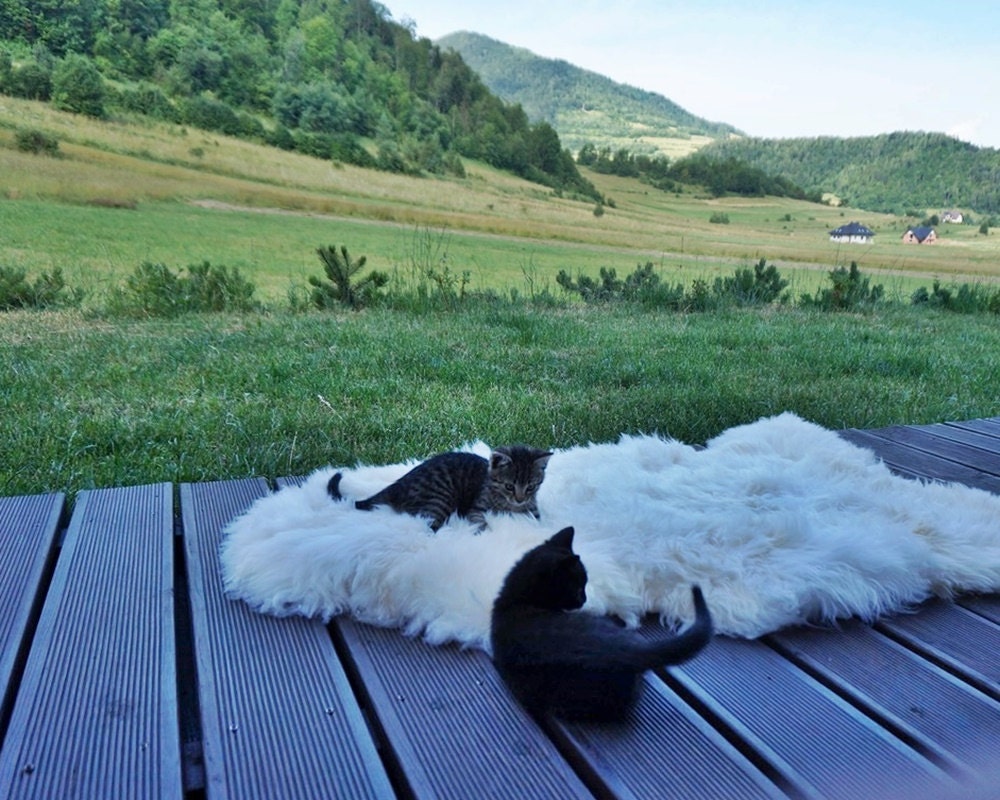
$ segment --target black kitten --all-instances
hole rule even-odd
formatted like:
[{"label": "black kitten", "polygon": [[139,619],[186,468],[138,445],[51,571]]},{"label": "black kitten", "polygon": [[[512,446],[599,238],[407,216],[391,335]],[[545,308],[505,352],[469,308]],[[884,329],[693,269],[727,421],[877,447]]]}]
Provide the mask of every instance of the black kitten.
[{"label": "black kitten", "polygon": [[[551,453],[522,445],[496,447],[488,460],[472,453],[452,452],[437,455],[419,464],[396,481],[371,497],[356,502],[356,509],[367,510],[379,505],[388,505],[396,511],[429,518],[432,530],[437,531],[452,513],[467,518],[482,530],[486,527],[485,512],[517,512],[529,513],[538,518],[537,495]],[[339,485],[342,475],[338,472],[328,482],[328,492],[335,499],[341,499]]]},{"label": "black kitten", "polygon": [[682,662],[696,655],[712,637],[712,620],[698,586],[692,588],[696,616],[692,625],[682,633],[649,639],[616,623],[612,618],[572,612],[584,606],[587,575],[584,565],[572,549],[573,527],[567,527],[524,555],[508,574],[492,609],[491,638],[493,660],[502,678],[525,708],[534,713],[551,712],[566,719],[622,720],[636,699],[641,674],[648,669]]}]

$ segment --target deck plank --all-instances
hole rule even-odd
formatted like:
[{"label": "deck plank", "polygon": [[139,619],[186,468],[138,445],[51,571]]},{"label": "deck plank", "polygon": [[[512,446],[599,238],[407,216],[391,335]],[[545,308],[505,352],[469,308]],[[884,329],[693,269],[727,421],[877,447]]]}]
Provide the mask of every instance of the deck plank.
[{"label": "deck plank", "polygon": [[324,626],[318,621],[295,617],[281,619],[256,613],[243,603],[226,599],[220,580],[219,547],[225,525],[269,490],[262,480],[248,480],[181,485],[181,502],[201,714],[206,790],[209,798],[244,800],[270,798],[374,798],[395,796],[363,716]]},{"label": "deck plank", "polygon": [[768,641],[793,660],[907,740],[915,743],[921,751],[960,774],[975,778],[982,767],[981,753],[1000,752],[1000,703],[975,689],[967,683],[924,659],[919,654],[857,621],[848,621],[835,630],[797,628],[785,630],[768,637]]},{"label": "deck plank", "polygon": [[996,699],[1000,699],[1000,626],[954,603],[936,600],[923,604],[918,613],[897,615],[883,619],[877,625],[878,629],[928,656]]},{"label": "deck plank", "polygon": [[0,498],[0,740],[13,703],[16,667],[26,650],[31,628],[42,600],[46,575],[55,550],[59,523],[65,499],[61,492],[41,495]]},{"label": "deck plank", "polygon": [[706,713],[718,719],[793,787],[793,793],[808,797],[851,800],[861,797],[889,797],[902,786],[925,785],[948,789],[953,781],[928,759],[908,747],[840,697],[759,641],[718,638],[696,658],[670,671],[682,689],[703,705]]},{"label": "deck plank", "polygon": [[1000,594],[978,594],[976,595],[967,595],[960,597],[957,601],[959,605],[970,610],[995,623],[1000,624]]},{"label": "deck plank", "polygon": [[396,630],[373,627],[345,618],[333,621],[378,724],[391,750],[395,764],[415,798],[452,798],[466,800],[474,786],[476,796],[520,800],[527,797],[592,798],[591,793],[568,766],[551,741],[510,696],[485,653],[448,646],[431,647]]},{"label": "deck plank", "polygon": [[984,451],[993,455],[994,459],[1000,458],[1000,436],[994,436],[953,424],[939,423],[916,427],[915,430],[961,445],[966,448],[972,448],[978,451]]},{"label": "deck plank", "polygon": [[967,420],[947,423],[949,425],[959,428],[979,432],[992,437],[1000,438],[1000,417],[994,417],[992,418]]},{"label": "deck plank", "polygon": [[[1000,459],[997,452],[988,447],[989,441],[988,437],[981,437],[979,446],[970,447],[967,442],[958,442],[931,429],[900,426],[895,426],[868,433],[873,435],[955,463],[994,476],[1000,476]],[[1000,439],[994,440],[1000,446]]]},{"label": "deck plank", "polygon": [[553,734],[570,761],[582,772],[592,774],[592,780],[605,787],[607,793],[620,798],[649,798],[685,800],[689,798],[739,798],[745,800],[760,798],[783,798],[787,795],[734,746],[654,674],[647,673],[639,701],[623,723],[618,725],[549,721]]},{"label": "deck plank", "polygon": [[103,797],[141,800],[182,797],[177,710],[173,617],[172,488],[169,483],[149,486],[84,491],[78,497],[41,615],[0,757],[0,796],[7,798]]},{"label": "deck plank", "polygon": [[878,431],[862,431],[849,429],[838,432],[841,437],[859,446],[870,450],[896,472],[905,476],[947,482],[956,482],[995,493],[1000,493],[1000,477],[985,473],[976,467],[963,464],[917,448],[893,438],[891,434]]}]

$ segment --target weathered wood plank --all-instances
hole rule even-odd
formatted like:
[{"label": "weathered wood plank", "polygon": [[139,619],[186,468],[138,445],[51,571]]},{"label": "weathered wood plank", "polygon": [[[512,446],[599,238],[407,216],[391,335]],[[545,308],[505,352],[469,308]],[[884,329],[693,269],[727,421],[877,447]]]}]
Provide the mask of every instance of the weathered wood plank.
[{"label": "weathered wood plank", "polygon": [[173,615],[172,486],[160,485],[80,492],[38,624],[0,758],[0,796],[7,798],[178,798],[182,796],[177,710]]},{"label": "weathered wood plank", "polygon": [[692,798],[782,798],[787,796],[738,750],[654,674],[648,673],[645,677],[640,701],[621,725],[570,723],[548,720],[549,726],[570,762],[583,774],[592,776],[588,782],[604,786],[606,792],[620,798],[649,798],[685,800]]},{"label": "weathered wood plank", "polygon": [[[974,446],[970,447],[967,442],[956,441],[952,438],[938,435],[935,430],[898,426],[867,432],[894,444],[901,445],[992,476],[1000,476],[1000,456],[994,451]],[[996,442],[1000,448],[1000,438]]]},{"label": "weathered wood plank", "polygon": [[15,668],[26,651],[31,626],[40,608],[46,573],[54,553],[59,523],[64,503],[64,494],[54,493],[24,497],[0,497],[0,742],[3,736],[3,724],[8,718],[13,703]]},{"label": "weathered wood plank", "polygon": [[717,637],[697,658],[670,671],[683,691],[703,706],[704,712],[724,725],[801,796],[849,800],[861,797],[891,797],[901,786],[950,787],[952,782],[940,768],[879,726],[840,697],[762,643]]},{"label": "weathered wood plank", "polygon": [[987,435],[1000,438],[1000,417],[995,417],[991,418],[951,422],[945,424],[964,429],[979,432]]},{"label": "weathered wood plank", "polygon": [[354,674],[362,685],[374,718],[391,751],[393,764],[415,798],[452,798],[464,800],[471,796],[516,800],[527,798],[589,798],[593,797],[541,730],[510,696],[485,653],[449,647],[433,647],[393,630],[364,625],[345,618],[332,622],[341,637]]},{"label": "weathered wood plank", "polygon": [[988,595],[967,595],[960,597],[957,601],[961,606],[970,610],[990,620],[995,623],[1000,624],[1000,594],[992,594]]},{"label": "weathered wood plank", "polygon": [[969,448],[990,453],[996,458],[1000,458],[1000,436],[993,436],[952,424],[938,423],[933,425],[921,426],[915,429],[936,437],[940,439],[944,439]]},{"label": "weathered wood plank", "polygon": [[838,431],[839,435],[857,445],[873,451],[876,455],[897,473],[909,477],[923,478],[948,482],[956,482],[1000,494],[1000,477],[987,474],[974,467],[970,467],[880,436],[877,432],[850,430]]},{"label": "weathered wood plank", "polygon": [[836,630],[789,629],[767,637],[781,652],[860,707],[869,715],[957,774],[977,777],[977,771],[983,767],[982,753],[1000,751],[1000,703],[973,688],[967,683],[924,659],[920,655],[857,621],[847,621]]},{"label": "weathered wood plank", "polygon": [[921,606],[919,613],[898,615],[884,619],[878,623],[877,628],[944,666],[995,699],[1000,698],[1000,626],[958,605],[943,601],[931,601]]},{"label": "weathered wood plank", "polygon": [[219,548],[224,526],[269,490],[262,480],[181,485],[184,545],[188,570],[197,674],[186,679],[197,680],[201,714],[207,797],[246,800],[297,798],[370,798],[395,796],[363,717],[325,627],[318,621],[295,617],[280,619],[256,613],[242,603],[225,598],[220,579]]},{"label": "weathered wood plank", "polygon": [[901,476],[914,479],[923,477],[922,473],[911,469],[903,459],[897,456],[906,455],[905,450],[891,450],[891,444],[873,435],[869,432],[855,429],[845,429],[837,431],[840,437],[859,447],[870,450],[895,473]]}]

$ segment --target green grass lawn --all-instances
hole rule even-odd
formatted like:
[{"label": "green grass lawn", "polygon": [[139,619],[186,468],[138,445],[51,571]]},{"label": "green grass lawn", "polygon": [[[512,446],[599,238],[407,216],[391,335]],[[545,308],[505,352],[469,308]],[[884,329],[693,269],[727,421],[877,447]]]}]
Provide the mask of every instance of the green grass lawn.
[{"label": "green grass lawn", "polygon": [[[55,111],[45,104],[2,98],[0,113],[0,267],[34,276],[59,268],[72,288],[87,292],[79,310],[0,313],[0,454],[0,495],[144,483],[300,474],[328,463],[385,462],[426,455],[480,437],[493,444],[518,440],[553,448],[614,439],[624,432],[656,432],[699,443],[731,426],[789,409],[832,429],[998,415],[1000,331],[995,315],[959,315],[906,305],[912,291],[934,279],[995,282],[1000,275],[1000,239],[962,226],[942,231],[942,246],[912,248],[898,243],[907,219],[776,198],[709,198],[690,191],[676,197],[618,177],[591,175],[610,202],[599,215],[593,206],[471,162],[465,179],[416,178],[361,170],[176,126],[137,120],[91,120]],[[554,283],[559,270],[596,277],[601,266],[625,276],[649,261],[670,286],[730,275],[763,259],[778,267],[794,298],[827,285],[827,272],[854,260],[897,304],[866,314],[826,313],[786,307],[698,314],[647,312],[632,306],[591,307],[563,299]],[[387,311],[304,313],[308,277],[323,275],[316,247],[345,245],[372,268],[408,277],[447,268],[454,279],[469,273],[468,291],[495,293],[446,312]],[[233,269],[255,284],[262,311],[135,321],[118,317],[106,300],[142,262],[162,263],[175,271],[204,262]],[[825,232],[854,217],[878,231],[878,244],[854,249],[831,244]],[[59,139],[59,158],[29,155],[14,148],[14,131],[29,125]],[[543,304],[526,300],[549,290],[559,302]],[[726,212],[730,224],[710,223],[714,212]]]},{"label": "green grass lawn", "polygon": [[1000,371],[1000,331],[995,318],[904,308],[863,315],[768,309],[702,314],[643,312],[627,307],[538,309],[525,305],[481,304],[451,313],[364,312],[187,316],[170,321],[112,321],[91,319],[74,312],[14,312],[0,315],[0,356],[6,368],[0,382],[4,416],[0,436],[0,495],[168,481],[189,481],[305,473],[326,464],[383,463],[421,456],[479,438],[495,444],[517,440],[552,448],[613,439],[626,432],[657,432],[689,442],[702,442],[728,427],[787,410],[834,429],[1000,415],[996,378]]}]

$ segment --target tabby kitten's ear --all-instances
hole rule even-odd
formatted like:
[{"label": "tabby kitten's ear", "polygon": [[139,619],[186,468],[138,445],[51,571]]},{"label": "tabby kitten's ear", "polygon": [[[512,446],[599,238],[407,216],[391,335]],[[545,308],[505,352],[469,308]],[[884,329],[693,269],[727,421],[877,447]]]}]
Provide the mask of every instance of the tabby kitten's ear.
[{"label": "tabby kitten's ear", "polygon": [[499,451],[493,451],[490,456],[490,462],[489,467],[491,471],[495,471],[504,466],[509,465],[512,461],[510,455]]}]

